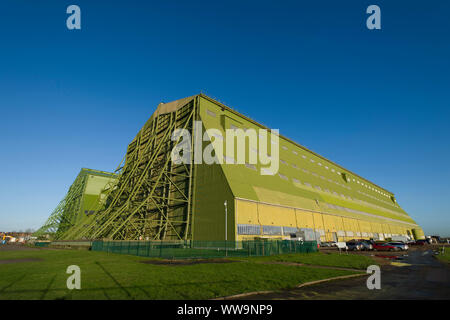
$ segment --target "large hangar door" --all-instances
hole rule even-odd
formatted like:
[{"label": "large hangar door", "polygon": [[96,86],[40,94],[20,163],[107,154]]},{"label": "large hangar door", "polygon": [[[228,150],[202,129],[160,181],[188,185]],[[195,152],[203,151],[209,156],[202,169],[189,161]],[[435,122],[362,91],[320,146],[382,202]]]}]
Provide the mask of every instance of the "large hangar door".
[{"label": "large hangar door", "polygon": [[336,232],[333,232],[332,234],[333,240],[334,242],[338,242],[338,237]]}]

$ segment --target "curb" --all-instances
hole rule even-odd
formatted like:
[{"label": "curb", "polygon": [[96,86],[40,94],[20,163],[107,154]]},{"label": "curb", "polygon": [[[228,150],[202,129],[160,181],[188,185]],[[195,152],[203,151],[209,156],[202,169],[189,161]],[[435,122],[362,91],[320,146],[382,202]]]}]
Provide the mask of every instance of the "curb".
[{"label": "curb", "polygon": [[361,272],[364,270],[359,269],[340,267],[327,266],[317,265],[307,264],[291,262],[278,262],[274,261],[276,262],[258,262],[256,263],[267,264],[277,264],[281,265],[298,266],[308,267],[312,268],[323,269],[337,270],[348,271],[357,272]]},{"label": "curb", "polygon": [[435,256],[434,253],[432,257],[438,262],[445,265],[450,266],[450,262],[448,261],[444,261],[438,258],[436,254]]},{"label": "curb", "polygon": [[358,274],[342,276],[339,276],[331,278],[314,281],[309,282],[298,285],[296,288],[301,288],[303,287],[321,283],[331,281],[351,278],[363,276],[368,274],[366,273],[360,273]]},{"label": "curb", "polygon": [[[360,273],[358,274],[357,274],[341,276],[313,281],[297,285],[295,288],[300,288],[325,282],[333,281],[336,280],[352,278],[367,275],[366,273]],[[224,300],[248,296],[259,294],[263,294],[272,293],[276,291],[254,291],[256,292],[251,292],[234,295],[222,297],[211,299],[212,300]]]}]

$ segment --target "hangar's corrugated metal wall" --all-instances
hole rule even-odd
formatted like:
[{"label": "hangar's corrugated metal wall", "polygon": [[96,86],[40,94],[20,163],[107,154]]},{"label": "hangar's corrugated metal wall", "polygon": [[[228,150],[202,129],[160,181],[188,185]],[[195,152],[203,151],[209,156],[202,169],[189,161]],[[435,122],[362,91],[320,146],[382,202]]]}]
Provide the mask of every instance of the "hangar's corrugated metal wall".
[{"label": "hangar's corrugated metal wall", "polygon": [[[381,238],[396,235],[411,235],[415,232],[418,237],[424,236],[422,230],[398,204],[393,194],[350,171],[322,157],[282,136],[279,136],[280,154],[279,172],[273,176],[260,174],[261,165],[252,166],[231,164],[219,165],[235,200],[235,212],[229,212],[229,216],[236,217],[236,240],[258,237],[280,238],[288,236],[295,228],[307,228],[316,230],[322,241],[343,240],[358,238]],[[265,127],[208,97],[200,95],[199,115],[205,129],[219,129],[226,140],[225,129],[265,129]],[[217,206],[214,210],[223,211],[223,201],[217,200]],[[224,157],[232,157],[224,148]],[[220,169],[215,168],[216,175],[221,175]],[[247,148],[246,160],[251,151]],[[201,226],[197,226],[196,233],[200,232]],[[196,194],[197,198],[208,195]],[[216,237],[220,237],[220,232]]]},{"label": "hangar's corrugated metal wall", "polygon": [[[279,169],[275,175],[262,175],[261,170],[266,166],[259,164],[176,164],[171,157],[171,150],[179,143],[170,138],[175,130],[182,128],[192,131],[201,127],[202,132],[212,129],[221,134],[210,138],[227,144],[225,129],[243,129],[242,134],[250,133],[249,129],[268,129],[230,108],[204,95],[200,94],[160,105],[129,145],[124,164],[120,168],[116,188],[112,188],[107,197],[105,207],[78,227],[65,234],[65,239],[170,240],[225,240],[225,215],[224,200],[228,202],[227,229],[227,240],[238,240],[264,237],[271,238],[283,238],[300,229],[313,233],[321,240],[344,240],[356,238],[380,238],[395,235],[410,235],[423,236],[422,230],[397,203],[393,193],[332,162],[283,136],[275,136],[270,132],[266,148],[272,149],[272,139],[279,137]],[[247,160],[255,153],[259,153],[260,146],[254,149],[246,147],[245,156]],[[234,153],[224,147],[222,158],[228,160],[233,159]],[[202,147],[209,146],[209,141],[202,141]],[[201,121],[201,125],[197,127],[196,121]]]}]

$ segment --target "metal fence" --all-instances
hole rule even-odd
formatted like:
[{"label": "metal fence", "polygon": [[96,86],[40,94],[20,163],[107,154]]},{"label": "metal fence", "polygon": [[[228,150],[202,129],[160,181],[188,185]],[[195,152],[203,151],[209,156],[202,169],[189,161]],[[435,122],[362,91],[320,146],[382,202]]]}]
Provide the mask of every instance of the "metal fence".
[{"label": "metal fence", "polygon": [[93,241],[91,250],[148,257],[171,259],[196,258],[212,258],[235,257],[264,256],[291,253],[308,253],[317,251],[317,241],[311,241],[268,240],[267,241],[255,240],[250,241],[182,241],[178,242],[152,241]]},{"label": "metal fence", "polygon": [[51,244],[50,243],[49,241],[43,242],[36,241],[34,244],[36,247],[47,247]]}]

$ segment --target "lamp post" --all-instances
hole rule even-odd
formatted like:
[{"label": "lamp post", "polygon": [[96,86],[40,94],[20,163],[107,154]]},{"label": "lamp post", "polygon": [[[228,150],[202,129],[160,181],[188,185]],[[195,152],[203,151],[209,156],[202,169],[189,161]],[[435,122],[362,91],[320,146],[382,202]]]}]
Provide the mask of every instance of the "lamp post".
[{"label": "lamp post", "polygon": [[224,203],[225,209],[225,241],[226,257],[227,255],[227,201],[226,199]]}]

